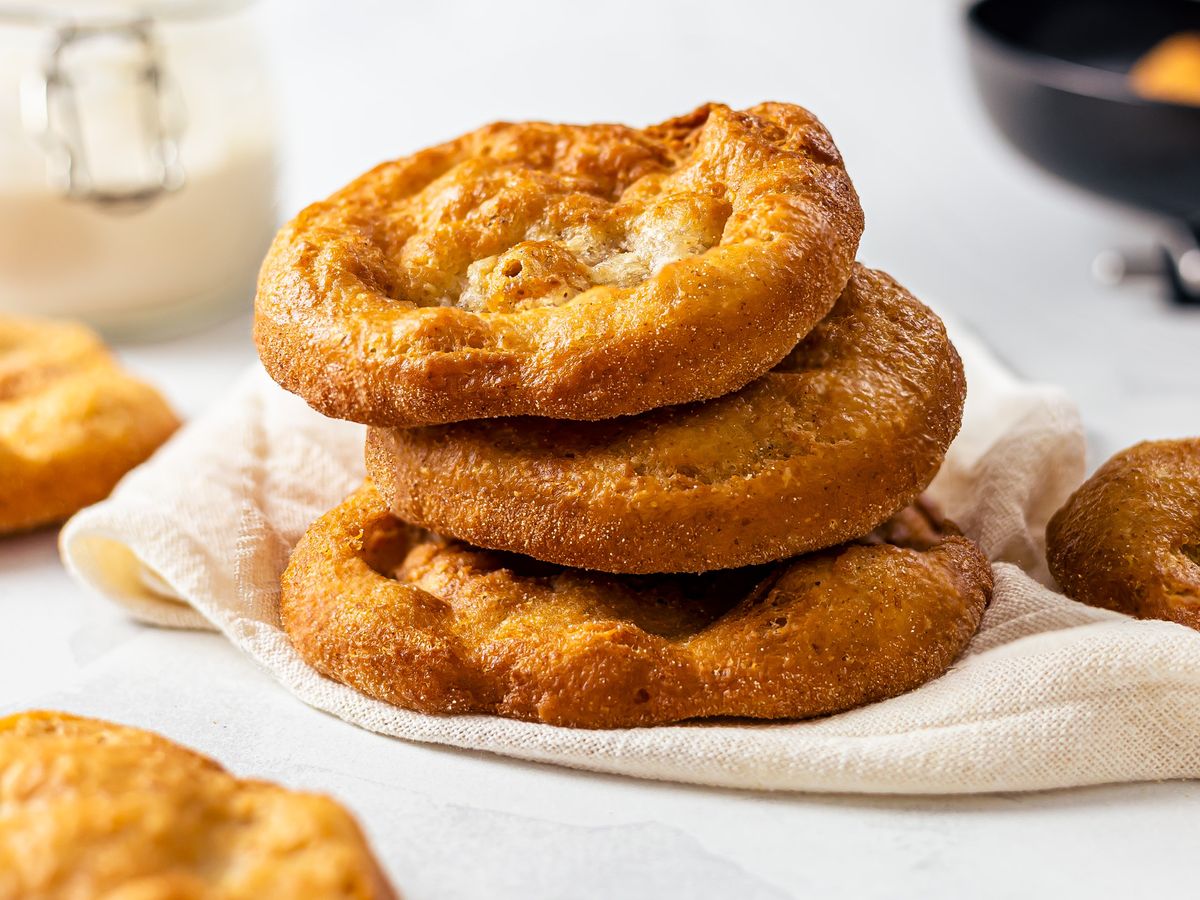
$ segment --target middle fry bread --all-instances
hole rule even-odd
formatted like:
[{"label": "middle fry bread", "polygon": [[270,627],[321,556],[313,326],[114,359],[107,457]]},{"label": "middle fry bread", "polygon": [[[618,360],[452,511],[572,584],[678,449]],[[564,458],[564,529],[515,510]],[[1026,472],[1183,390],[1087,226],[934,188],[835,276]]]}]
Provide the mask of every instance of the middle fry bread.
[{"label": "middle fry bread", "polygon": [[556,564],[620,573],[697,572],[764,563],[860,537],[914,500],[932,479],[961,423],[965,384],[961,362],[939,318],[886,274],[858,266],[832,312],[774,370],[737,393],[707,402],[657,410],[640,416],[586,423],[519,417],[413,429],[370,429],[366,454],[369,474],[395,514],[406,521],[484,547],[522,553]]}]

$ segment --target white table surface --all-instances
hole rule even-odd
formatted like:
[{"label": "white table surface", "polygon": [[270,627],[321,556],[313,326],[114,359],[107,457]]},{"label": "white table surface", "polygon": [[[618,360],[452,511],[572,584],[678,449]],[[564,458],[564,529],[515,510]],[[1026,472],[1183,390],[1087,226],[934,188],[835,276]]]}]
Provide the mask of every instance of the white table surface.
[{"label": "white table surface", "polygon": [[[868,213],[861,258],[889,270],[935,306],[976,328],[1021,375],[1067,386],[1082,406],[1096,460],[1140,438],[1200,433],[1200,314],[1171,309],[1149,289],[1107,289],[1091,282],[1088,265],[1098,248],[1147,241],[1147,225],[1034,173],[997,140],[971,95],[956,4],[942,2],[787,2],[389,3],[302,4],[273,0],[261,10],[278,76],[288,155],[281,212],[288,214],[372,164],[494,118],[655,121],[711,98],[744,105],[766,98],[796,100],[817,110],[839,141]],[[521,897],[949,897],[1178,895],[1193,882],[1200,783],[1169,783],[948,799],[776,795],[703,789],[601,776],[385,739],[309,710],[215,635],[140,628],[70,582],[58,564],[53,533],[41,532],[0,544],[0,711],[51,706],[147,726],[216,756],[237,772],[333,793],[358,813],[399,886],[412,898]],[[131,366],[158,382],[189,416],[212,404],[253,356],[246,317],[189,338],[121,349]],[[338,753],[313,749],[336,740]]]}]

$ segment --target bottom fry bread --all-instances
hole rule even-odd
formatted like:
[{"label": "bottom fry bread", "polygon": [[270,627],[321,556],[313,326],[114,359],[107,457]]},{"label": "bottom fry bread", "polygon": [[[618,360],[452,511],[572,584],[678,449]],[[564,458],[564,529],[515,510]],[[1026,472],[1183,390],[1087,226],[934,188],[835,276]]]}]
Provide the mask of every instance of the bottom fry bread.
[{"label": "bottom fry bread", "polygon": [[617,576],[555,566],[510,553],[482,550],[409,526],[393,516],[369,483],[313,525],[295,549],[282,581],[281,615],[284,627],[301,656],[319,671],[380,700],[427,713],[489,713],[571,727],[610,728],[659,724],[702,717],[802,718],[840,711],[907,692],[945,672],[975,634],[993,586],[990,568],[980,549],[920,508],[911,506],[866,540],[775,564],[699,575]]}]

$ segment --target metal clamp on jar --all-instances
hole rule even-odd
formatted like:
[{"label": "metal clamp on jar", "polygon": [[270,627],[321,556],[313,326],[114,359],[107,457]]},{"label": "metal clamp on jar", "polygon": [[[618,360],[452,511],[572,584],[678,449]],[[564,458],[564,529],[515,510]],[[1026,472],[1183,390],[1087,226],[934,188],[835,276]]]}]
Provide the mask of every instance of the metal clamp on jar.
[{"label": "metal clamp on jar", "polygon": [[[140,19],[111,23],[70,24],[59,26],[42,77],[24,80],[22,112],[27,130],[41,138],[47,153],[50,180],[69,198],[105,205],[148,203],[164,192],[181,189],[186,179],[179,152],[179,140],[185,127],[178,92],[169,90],[150,20]],[[141,134],[140,154],[151,167],[149,177],[130,184],[104,185],[103,173],[95,171],[87,156],[80,107],[78,76],[72,70],[72,58],[82,45],[113,39],[130,45],[129,91],[135,116],[130,133]],[[86,80],[86,68],[80,74]]]}]

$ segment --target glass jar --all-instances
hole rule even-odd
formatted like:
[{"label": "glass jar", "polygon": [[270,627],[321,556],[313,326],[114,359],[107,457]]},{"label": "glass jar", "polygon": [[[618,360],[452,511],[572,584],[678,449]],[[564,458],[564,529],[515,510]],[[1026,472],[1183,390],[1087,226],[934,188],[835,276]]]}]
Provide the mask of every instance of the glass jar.
[{"label": "glass jar", "polygon": [[257,268],[276,226],[277,134],[270,80],[249,0],[141,0],[30,0],[22,4],[0,0],[0,311],[82,318],[108,333],[121,336],[178,333],[250,304]]}]

